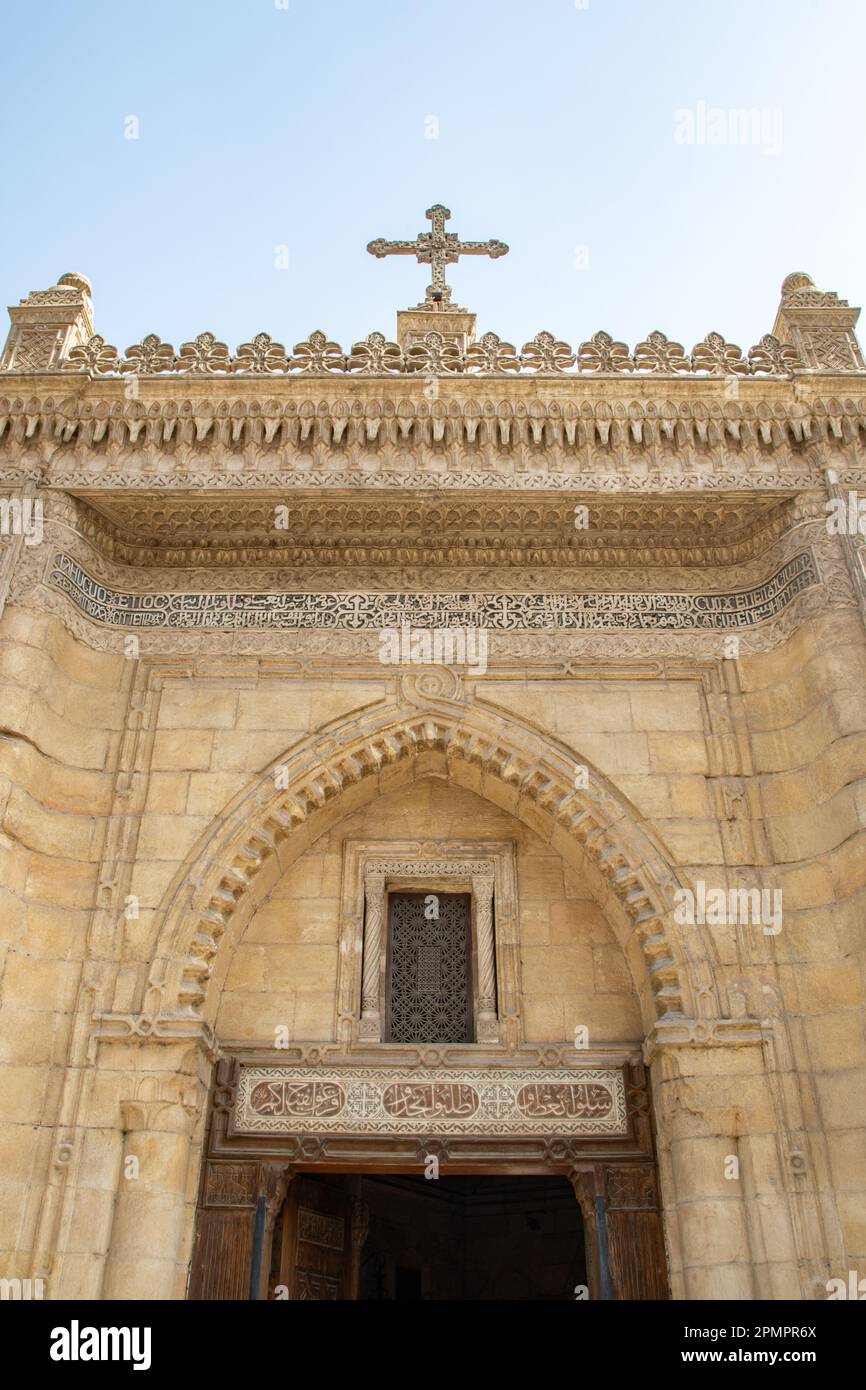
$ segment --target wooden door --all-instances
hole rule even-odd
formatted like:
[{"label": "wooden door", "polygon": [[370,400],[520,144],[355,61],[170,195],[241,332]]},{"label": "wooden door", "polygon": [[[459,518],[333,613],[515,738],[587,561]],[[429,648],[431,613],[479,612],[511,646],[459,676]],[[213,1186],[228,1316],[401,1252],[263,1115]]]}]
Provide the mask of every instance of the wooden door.
[{"label": "wooden door", "polygon": [[352,1297],[352,1258],[351,1199],[345,1184],[331,1185],[321,1179],[299,1176],[291,1183],[283,1210],[281,1227],[277,1233],[280,1240],[279,1277],[272,1282],[285,1285],[288,1299],[302,1301],[338,1300]]}]

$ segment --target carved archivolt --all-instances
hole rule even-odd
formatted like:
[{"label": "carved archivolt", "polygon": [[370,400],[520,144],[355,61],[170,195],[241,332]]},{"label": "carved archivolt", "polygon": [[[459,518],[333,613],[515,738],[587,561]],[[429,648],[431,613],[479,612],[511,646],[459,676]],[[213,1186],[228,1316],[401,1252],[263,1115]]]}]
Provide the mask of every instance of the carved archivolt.
[{"label": "carved archivolt", "polygon": [[[339,816],[340,799],[353,788],[351,808],[359,806],[358,784],[366,785],[369,800],[387,789],[390,773],[401,763],[412,763],[428,773],[432,756],[444,775],[485,794],[485,788],[586,872],[633,966],[641,959],[644,978],[637,981],[646,1008],[647,1022],[691,1012],[687,960],[692,962],[706,954],[697,928],[691,928],[687,954],[678,943],[672,921],[673,890],[681,881],[653,837],[640,825],[636,814],[603,776],[590,769],[588,788],[575,790],[575,758],[565,747],[515,718],[438,701],[424,707],[388,706],[334,724],[273,765],[216,823],[177,877],[160,911],[161,927],[146,998],[163,1012],[193,1018],[205,1009],[209,981],[220,942],[239,913],[250,911],[249,891],[258,873],[284,842],[297,835],[300,851]],[[701,1004],[708,1017],[718,1015],[718,1002],[705,997]]]}]

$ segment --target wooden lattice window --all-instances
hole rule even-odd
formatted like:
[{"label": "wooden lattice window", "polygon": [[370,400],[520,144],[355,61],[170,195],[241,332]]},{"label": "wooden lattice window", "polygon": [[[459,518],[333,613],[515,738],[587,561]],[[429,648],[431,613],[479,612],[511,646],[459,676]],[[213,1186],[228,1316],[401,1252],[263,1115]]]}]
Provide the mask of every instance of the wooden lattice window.
[{"label": "wooden lattice window", "polygon": [[388,935],[385,1013],[385,1041],[404,1043],[457,1043],[474,1041],[471,930],[471,895],[466,893],[416,892],[395,892],[388,896]]}]

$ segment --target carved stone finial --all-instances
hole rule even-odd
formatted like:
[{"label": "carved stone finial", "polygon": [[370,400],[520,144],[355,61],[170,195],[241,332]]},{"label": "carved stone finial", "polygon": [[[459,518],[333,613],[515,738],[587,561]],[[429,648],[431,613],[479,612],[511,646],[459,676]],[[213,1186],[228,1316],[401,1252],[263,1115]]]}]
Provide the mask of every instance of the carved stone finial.
[{"label": "carved stone finial", "polygon": [[57,282],[59,286],[67,286],[78,290],[88,297],[92,299],[92,285],[88,278],[82,274],[77,272],[67,272],[60,276]]},{"label": "carved stone finial", "polygon": [[814,282],[810,276],[804,272],[793,272],[786,277],[782,284],[781,291],[783,298],[796,290],[805,289],[811,289],[815,288]]}]

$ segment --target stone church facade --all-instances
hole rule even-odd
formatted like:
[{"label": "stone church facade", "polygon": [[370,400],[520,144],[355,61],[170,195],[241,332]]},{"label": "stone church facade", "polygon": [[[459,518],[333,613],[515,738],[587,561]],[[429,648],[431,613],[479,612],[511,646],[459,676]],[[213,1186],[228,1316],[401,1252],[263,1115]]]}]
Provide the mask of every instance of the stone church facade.
[{"label": "stone church facade", "polygon": [[264,333],[232,352],[208,332],[177,349],[152,335],[122,354],[94,333],[89,282],[73,273],[15,305],[0,368],[0,936],[0,1276],[43,1280],[46,1298],[362,1297],[380,1176],[408,1203],[413,1178],[465,1202],[456,1179],[506,1184],[555,1183],[590,1298],[813,1299],[866,1263],[864,908],[866,901],[866,576],[858,499],[866,490],[866,371],[854,333],[857,311],[801,273],[786,278],[774,329],[746,353],[712,332],[690,352],[658,331],[632,349],[601,332],[575,348],[545,332],[517,350],[453,305],[442,267],[461,253],[505,254],[499,243],[449,243],[442,209],[431,209],[432,231],[415,243],[370,243],[375,256],[403,249],[434,267],[426,300],[348,351],[318,331],[290,350]]}]

